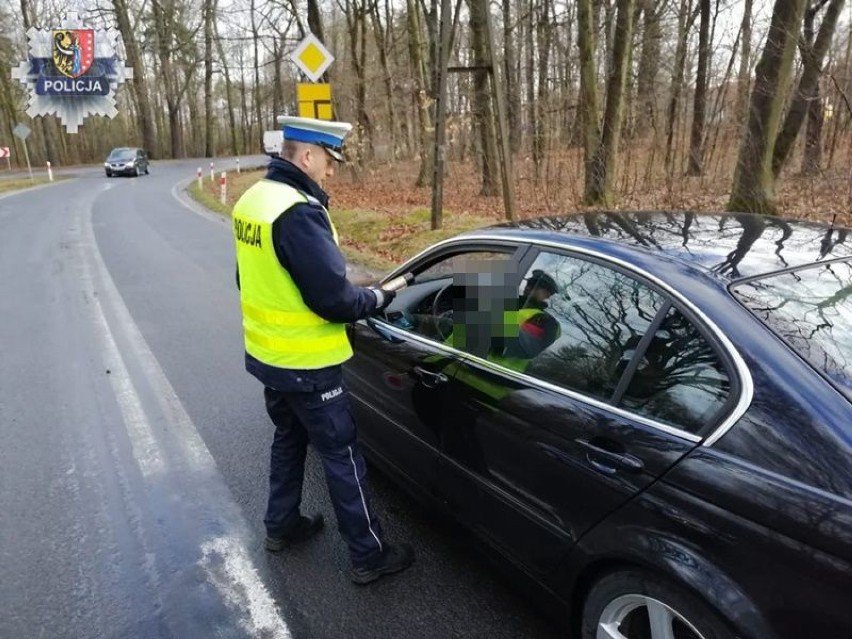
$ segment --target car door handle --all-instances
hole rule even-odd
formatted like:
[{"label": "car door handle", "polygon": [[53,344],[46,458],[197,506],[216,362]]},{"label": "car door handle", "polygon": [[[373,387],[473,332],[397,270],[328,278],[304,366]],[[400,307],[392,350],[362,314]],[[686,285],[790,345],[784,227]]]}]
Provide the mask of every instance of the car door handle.
[{"label": "car door handle", "polygon": [[631,473],[638,474],[642,472],[644,468],[644,463],[639,459],[634,456],[624,453],[620,453],[608,450],[583,439],[574,439],[576,443],[586,450],[588,461],[595,469],[606,474],[612,474],[620,470]]},{"label": "car door handle", "polygon": [[444,373],[438,372],[438,373],[427,370],[419,366],[414,366],[412,369],[412,373],[428,388],[434,388],[449,381],[449,378]]}]

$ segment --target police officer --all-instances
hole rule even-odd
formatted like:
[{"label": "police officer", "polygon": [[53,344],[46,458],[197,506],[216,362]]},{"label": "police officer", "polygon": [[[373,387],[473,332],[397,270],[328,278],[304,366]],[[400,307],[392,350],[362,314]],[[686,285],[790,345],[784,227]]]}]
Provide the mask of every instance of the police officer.
[{"label": "police officer", "polygon": [[519,307],[518,317],[519,325],[518,339],[507,349],[504,355],[522,359],[524,364],[510,367],[520,371],[524,370],[531,360],[550,346],[561,334],[561,329],[557,320],[547,312],[549,298],[558,292],[558,286],[554,278],[540,269],[534,269],[527,280],[524,290],[518,301]]},{"label": "police officer", "polygon": [[267,551],[276,552],[315,536],[324,526],[322,514],[304,515],[300,509],[306,448],[309,441],[320,454],[339,529],[348,546],[352,563],[351,579],[361,585],[408,567],[413,561],[413,550],[407,544],[391,545],[385,541],[377,516],[370,506],[365,463],[358,447],[348,392],[343,380],[341,365],[353,355],[344,326],[385,308],[393,299],[394,292],[354,286],[346,278],[345,261],[338,247],[338,236],[327,211],[328,197],[321,186],[333,173],[335,163],[343,161],[342,144],[352,125],[304,118],[280,117],[284,134],[281,156],[270,161],[266,176],[246,191],[233,208],[233,220],[245,342],[246,369],[263,383],[266,407],[275,429],[271,452],[269,500],[265,518]]}]

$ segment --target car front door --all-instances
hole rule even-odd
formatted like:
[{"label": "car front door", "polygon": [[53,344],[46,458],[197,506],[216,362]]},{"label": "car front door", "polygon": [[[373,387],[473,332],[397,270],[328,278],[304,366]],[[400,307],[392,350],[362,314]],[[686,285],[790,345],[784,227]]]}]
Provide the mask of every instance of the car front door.
[{"label": "car front door", "polygon": [[452,344],[451,335],[453,303],[450,286],[455,278],[466,271],[502,272],[515,270],[518,246],[510,244],[480,245],[458,244],[443,247],[423,257],[410,266],[416,282],[399,293],[394,301],[382,315],[350,325],[349,332],[354,354],[344,367],[347,384],[355,401],[360,439],[371,455],[398,475],[408,480],[412,487],[434,496],[437,490],[437,467],[443,426],[447,419],[447,412],[456,400],[450,396],[453,386],[449,384],[463,354]]},{"label": "car front door", "polygon": [[442,442],[441,489],[457,510],[486,540],[545,581],[558,581],[557,566],[581,535],[659,477],[701,441],[696,432],[718,417],[731,392],[724,366],[709,345],[665,295],[631,274],[593,258],[556,252],[540,252],[519,287],[521,308],[531,281],[545,274],[555,281],[556,292],[538,306],[538,323],[518,333],[548,340],[523,358],[524,351],[502,340],[485,356],[472,355],[461,361],[452,382],[456,406]]}]

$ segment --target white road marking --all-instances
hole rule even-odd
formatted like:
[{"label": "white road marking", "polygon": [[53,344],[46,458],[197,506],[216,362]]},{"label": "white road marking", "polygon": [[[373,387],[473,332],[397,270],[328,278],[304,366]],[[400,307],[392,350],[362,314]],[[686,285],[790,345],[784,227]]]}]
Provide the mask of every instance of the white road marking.
[{"label": "white road marking", "polygon": [[[211,582],[215,584],[234,607],[240,610],[248,610],[248,619],[240,621],[243,627],[252,636],[270,636],[282,639],[290,639],[291,633],[281,618],[273,602],[266,592],[242,544],[232,537],[221,537],[205,542],[202,546],[203,557],[201,563]],[[243,588],[234,588],[232,584],[241,584]]]},{"label": "white road marking", "polygon": [[[153,390],[179,449],[173,463],[183,470],[190,470],[207,478],[217,478],[221,491],[212,486],[210,494],[216,493],[215,511],[226,534],[202,542],[199,564],[218,590],[223,600],[247,617],[238,622],[257,636],[288,639],[292,636],[273,599],[260,578],[242,539],[247,539],[248,525],[225,487],[214,460],[181,402],[131,316],[107,269],[96,244],[90,212],[80,220],[81,249],[83,254],[83,279],[99,331],[103,361],[111,362],[110,380],[128,432],[135,458],[143,475],[149,479],[168,470],[164,447],[158,440],[126,365],[125,357],[139,363],[144,373],[145,381]],[[129,347],[123,354],[118,347],[113,328],[119,331]],[[104,311],[105,304],[113,314],[115,327],[111,326]],[[175,450],[169,448],[170,457],[175,458]],[[199,495],[191,495],[187,499],[197,499]]]}]

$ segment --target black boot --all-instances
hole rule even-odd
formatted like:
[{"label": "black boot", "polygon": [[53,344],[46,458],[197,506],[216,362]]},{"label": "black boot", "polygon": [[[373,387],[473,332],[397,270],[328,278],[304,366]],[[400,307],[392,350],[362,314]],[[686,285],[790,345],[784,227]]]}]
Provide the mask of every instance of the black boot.
[{"label": "black boot", "polygon": [[407,544],[392,545],[385,544],[382,552],[374,559],[365,565],[353,567],[351,573],[351,578],[354,583],[361,585],[370,583],[385,575],[402,571],[409,567],[414,561],[414,552],[411,546]]},{"label": "black boot", "polygon": [[301,516],[300,520],[293,530],[284,535],[276,536],[267,536],[265,542],[265,549],[271,552],[278,552],[297,544],[305,541],[317,534],[324,527],[324,519],[321,513],[317,513],[311,516]]}]

